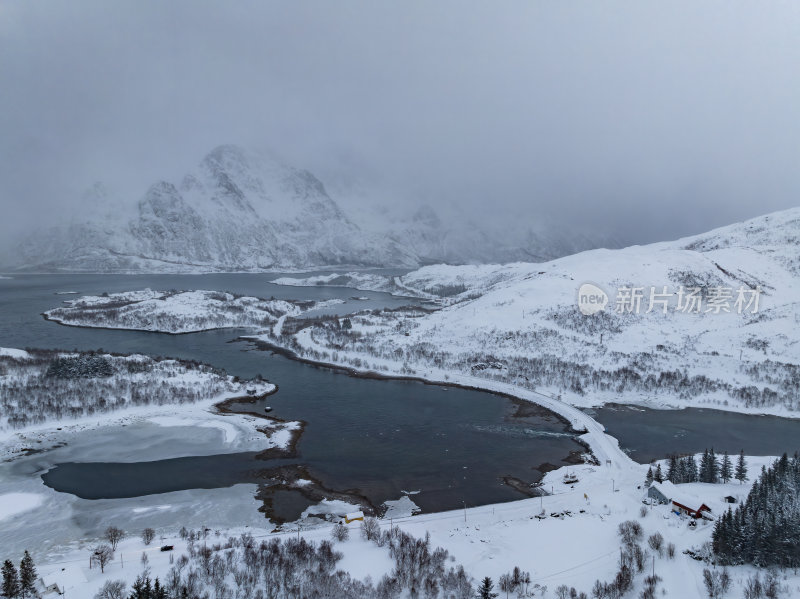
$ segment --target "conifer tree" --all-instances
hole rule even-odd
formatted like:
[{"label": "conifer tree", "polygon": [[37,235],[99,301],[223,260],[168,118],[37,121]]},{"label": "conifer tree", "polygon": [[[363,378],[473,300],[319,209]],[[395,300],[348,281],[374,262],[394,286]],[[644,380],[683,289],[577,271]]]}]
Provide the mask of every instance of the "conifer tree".
[{"label": "conifer tree", "polygon": [[795,568],[800,567],[800,546],[795,541],[800,535],[800,458],[797,454],[791,459],[785,454],[769,468],[764,468],[758,479],[754,482],[746,500],[733,511],[729,510],[716,523],[713,534],[713,548],[721,563],[725,565],[749,563],[759,567],[770,567]]},{"label": "conifer tree", "polygon": [[713,474],[712,459],[708,449],[706,448],[701,458],[699,470],[699,482],[710,483],[708,482],[713,482]]},{"label": "conifer tree", "polygon": [[744,455],[744,450],[742,449],[739,456],[735,472],[735,477],[741,484],[747,479],[747,466],[746,461]]},{"label": "conifer tree", "polygon": [[478,599],[495,599],[499,594],[492,592],[494,586],[492,581],[490,577],[485,577],[482,582],[478,590]]},{"label": "conifer tree", "polygon": [[686,460],[686,480],[683,482],[698,482],[698,468],[696,460],[694,455],[690,455]]},{"label": "conifer tree", "polygon": [[35,585],[37,576],[37,572],[32,558],[27,550],[25,550],[24,555],[21,561],[19,571],[21,594],[23,598],[35,596],[36,592]]},{"label": "conifer tree", "polygon": [[654,480],[659,483],[660,483],[664,482],[664,478],[662,473],[661,466],[662,465],[658,464],[654,475]]},{"label": "conifer tree", "polygon": [[669,463],[667,475],[668,480],[673,483],[678,483],[678,461],[677,456],[673,454],[674,455],[669,456]]},{"label": "conifer tree", "polygon": [[706,482],[715,483],[719,483],[719,473],[720,467],[716,456],[712,447],[709,453],[709,480]]},{"label": "conifer tree", "polygon": [[733,476],[733,469],[731,461],[727,451],[725,451],[723,455],[722,461],[720,467],[720,471],[719,476],[722,482],[726,484],[730,481]]},{"label": "conifer tree", "polygon": [[10,599],[13,599],[20,596],[21,589],[19,577],[17,570],[13,563],[9,560],[5,560],[2,567],[2,588],[1,588],[3,596]]},{"label": "conifer tree", "polygon": [[650,487],[654,479],[654,475],[653,472],[652,467],[649,467],[647,473],[646,477],[645,484],[646,487]]}]

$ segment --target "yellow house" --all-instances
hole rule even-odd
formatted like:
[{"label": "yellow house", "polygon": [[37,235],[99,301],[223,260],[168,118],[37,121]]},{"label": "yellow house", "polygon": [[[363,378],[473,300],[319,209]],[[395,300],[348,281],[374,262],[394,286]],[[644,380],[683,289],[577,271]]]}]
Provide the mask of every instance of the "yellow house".
[{"label": "yellow house", "polygon": [[349,513],[345,515],[345,522],[349,524],[350,523],[357,520],[364,521],[364,515],[362,511],[355,512]]}]

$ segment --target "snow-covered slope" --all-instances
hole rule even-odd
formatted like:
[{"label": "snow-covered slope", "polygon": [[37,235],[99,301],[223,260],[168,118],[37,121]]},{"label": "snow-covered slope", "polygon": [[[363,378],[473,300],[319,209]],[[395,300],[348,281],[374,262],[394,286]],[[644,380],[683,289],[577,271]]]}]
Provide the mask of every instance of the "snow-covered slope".
[{"label": "snow-covered slope", "polygon": [[[364,266],[416,264],[416,258],[387,237],[363,231],[347,218],[327,193],[321,182],[308,172],[284,165],[268,155],[249,151],[233,146],[220,146],[208,154],[196,169],[177,184],[165,181],[154,183],[135,206],[127,206],[119,210],[93,210],[89,216],[31,236],[18,247],[18,255],[12,260],[15,267],[39,270],[110,271],[262,270],[343,264]],[[87,200],[99,206],[117,205],[102,187],[95,187]]]},{"label": "snow-covered slope", "polygon": [[701,252],[711,252],[735,247],[748,248],[758,253],[772,258],[793,274],[800,275],[800,207],[769,214],[740,223],[716,229],[704,234],[682,239],[671,245]]},{"label": "snow-covered slope", "polygon": [[[460,285],[468,291],[450,306],[430,314],[389,313],[354,317],[352,333],[319,323],[297,334],[296,343],[321,354],[349,364],[364,363],[375,369],[424,375],[428,369],[473,373],[567,395],[575,404],[620,401],[676,405],[711,405],[722,408],[778,412],[800,408],[798,385],[800,378],[800,278],[797,240],[800,235],[800,209],[792,209],[675,242],[613,250],[593,250],[544,263],[498,267],[428,267],[402,278],[428,288]],[[578,290],[583,283],[592,283],[608,294],[608,306],[597,314],[585,315],[578,310]],[[638,312],[618,302],[625,299],[624,288],[641,288],[642,298]],[[678,309],[692,290],[701,303],[699,312]],[[718,310],[713,304],[721,289],[731,293]],[[666,288],[665,304],[650,301],[651,288],[659,295]],[[759,288],[758,307],[748,306]],[[741,314],[736,303],[740,292],[744,298]]]},{"label": "snow-covered slope", "polygon": [[531,268],[531,263],[515,263],[504,265],[493,264],[477,265],[450,265],[442,264],[426,266],[400,276],[393,276],[381,273],[355,271],[307,277],[280,277],[271,282],[289,286],[323,286],[346,287],[369,291],[380,291],[400,296],[415,297],[432,300],[444,305],[479,296],[490,286],[529,272]]}]

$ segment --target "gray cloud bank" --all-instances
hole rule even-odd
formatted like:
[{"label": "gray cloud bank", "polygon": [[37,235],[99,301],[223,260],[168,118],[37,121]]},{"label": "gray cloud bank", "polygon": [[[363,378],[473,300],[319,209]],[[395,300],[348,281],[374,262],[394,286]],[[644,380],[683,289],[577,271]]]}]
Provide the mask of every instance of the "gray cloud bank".
[{"label": "gray cloud bank", "polygon": [[363,201],[424,204],[496,223],[546,219],[599,230],[626,243],[669,239],[798,204],[800,141],[800,4],[793,2],[696,1],[656,2],[317,2],[137,2],[4,0],[0,5],[0,230],[4,238],[35,223],[63,219],[82,190],[101,179],[122,198],[137,199],[154,180],[179,178],[220,142],[271,149],[346,193],[351,180],[379,192],[362,194]]}]

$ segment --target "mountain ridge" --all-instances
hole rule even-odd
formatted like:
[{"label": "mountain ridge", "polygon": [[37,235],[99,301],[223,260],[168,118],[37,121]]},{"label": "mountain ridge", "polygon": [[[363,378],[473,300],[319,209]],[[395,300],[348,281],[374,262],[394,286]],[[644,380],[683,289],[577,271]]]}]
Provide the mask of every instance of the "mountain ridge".
[{"label": "mountain ridge", "polygon": [[[293,271],[344,266],[355,268],[386,267],[411,268],[434,263],[473,263],[546,260],[614,242],[600,236],[590,237],[571,230],[525,220],[498,226],[455,218],[442,218],[429,204],[410,211],[401,198],[394,201],[403,216],[369,224],[361,216],[375,206],[368,193],[346,211],[328,191],[324,183],[309,171],[288,165],[266,152],[257,152],[229,144],[214,148],[192,170],[175,181],[160,180],[151,184],[140,197],[125,202],[101,184],[94,184],[64,222],[38,230],[22,239],[2,264],[9,272],[250,272]],[[341,189],[340,201],[348,192]]]}]

